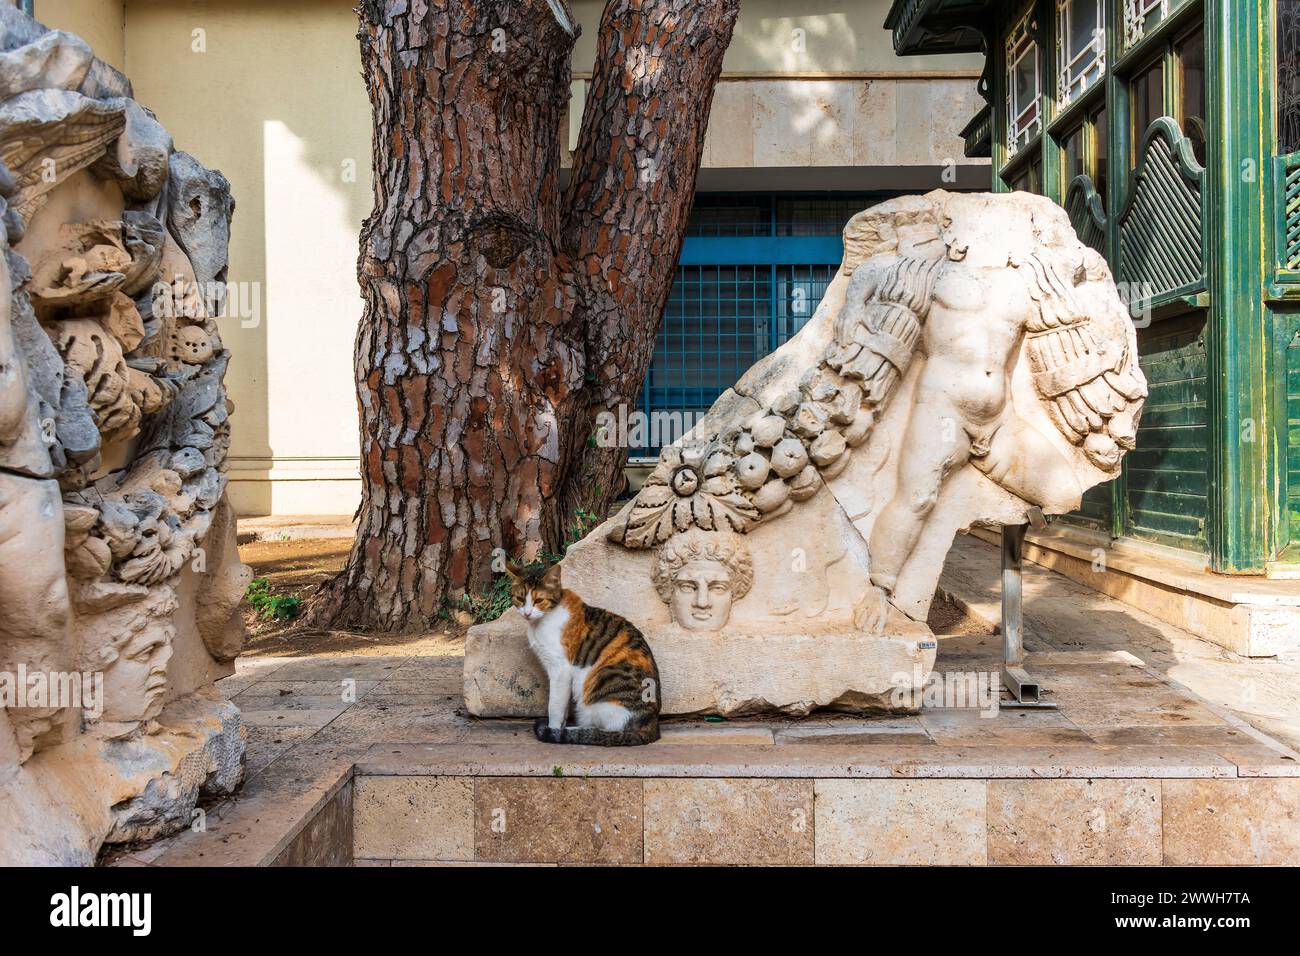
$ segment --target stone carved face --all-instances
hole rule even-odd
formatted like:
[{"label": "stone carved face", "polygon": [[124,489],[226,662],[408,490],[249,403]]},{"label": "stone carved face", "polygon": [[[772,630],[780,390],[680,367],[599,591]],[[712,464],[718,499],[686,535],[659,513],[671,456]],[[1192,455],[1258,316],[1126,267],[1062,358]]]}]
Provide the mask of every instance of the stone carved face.
[{"label": "stone carved face", "polygon": [[752,566],[748,550],[737,535],[692,529],[669,540],[659,551],[654,571],[654,583],[660,596],[668,605],[674,622],[685,629],[695,631],[718,631],[727,623],[734,602],[744,597],[752,582]]},{"label": "stone carved face", "polygon": [[135,635],[120,648],[117,659],[106,668],[104,674],[104,719],[117,722],[136,722],[152,719],[161,711],[167,682],[167,666],[173,653],[167,630],[160,628],[149,628]]},{"label": "stone carved face", "polygon": [[686,629],[711,631],[721,628],[728,620],[733,600],[732,586],[729,572],[725,565],[712,561],[696,561],[685,566],[674,577],[672,594],[669,602],[673,620]]},{"label": "stone carved face", "polygon": [[81,670],[91,674],[103,674],[102,708],[95,731],[98,735],[116,739],[132,734],[158,716],[164,706],[168,680],[167,669],[173,654],[176,632],[172,619],[179,605],[172,589],[154,588],[138,600],[93,616],[94,631],[86,635],[88,646],[83,647]]}]

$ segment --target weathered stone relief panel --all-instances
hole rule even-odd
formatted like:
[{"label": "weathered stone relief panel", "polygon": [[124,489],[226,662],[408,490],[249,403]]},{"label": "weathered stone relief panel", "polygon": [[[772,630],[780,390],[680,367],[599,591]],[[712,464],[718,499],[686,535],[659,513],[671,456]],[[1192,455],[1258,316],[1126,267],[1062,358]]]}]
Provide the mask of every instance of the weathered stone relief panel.
[{"label": "weathered stone relief panel", "polygon": [[[854,216],[844,229],[845,258],[813,318],[786,344],[754,365],[681,440],[667,447],[637,495],[615,516],[567,552],[563,580],[586,599],[636,621],[653,647],[664,683],[664,713],[899,709],[890,692],[916,686],[932,665],[935,642],[924,622],[953,536],[976,523],[1025,524],[1034,509],[1057,515],[1077,509],[1085,489],[1118,475],[1122,455],[1133,448],[1147,385],[1138,364],[1135,330],[1102,257],[1078,241],[1065,212],[1045,197],[937,192],[883,202]],[[526,674],[524,627],[512,617],[470,631],[466,663],[467,702],[476,713],[528,713],[534,702],[520,688],[497,679],[499,661]]]},{"label": "weathered stone relief panel", "polygon": [[229,361],[216,320],[222,305],[233,202],[226,179],[179,150],[153,114],[133,99],[130,82],[70,33],[49,30],[9,6],[0,7],[0,338],[0,863],[91,863],[102,843],[152,837],[187,824],[198,797],[228,793],[242,780],[244,743],[238,710],[214,692],[212,681],[231,672],[246,635],[235,609],[251,576],[234,551],[234,521],[225,497],[231,407],[222,382]]}]

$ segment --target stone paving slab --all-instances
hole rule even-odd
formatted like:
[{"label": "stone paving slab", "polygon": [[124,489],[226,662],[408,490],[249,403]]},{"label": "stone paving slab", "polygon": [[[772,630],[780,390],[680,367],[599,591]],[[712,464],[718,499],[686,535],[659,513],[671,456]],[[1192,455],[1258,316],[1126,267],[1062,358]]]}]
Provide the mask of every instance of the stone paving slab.
[{"label": "stone paving slab", "polygon": [[703,745],[689,748],[660,745],[617,749],[575,746],[556,747],[530,742],[495,744],[376,744],[356,761],[358,775],[424,776],[437,775],[479,776],[740,777],[805,778],[1209,778],[1238,776],[1238,766],[1207,747],[1068,745],[1053,747],[1003,746],[881,745],[867,746],[806,744],[797,746]]},{"label": "stone paving slab", "polygon": [[[1249,659],[1203,640],[1152,615],[1027,561],[1024,570],[1024,610],[1027,649],[1040,654],[1126,654],[1141,660],[1143,667],[1169,685],[1182,689],[1203,704],[1227,713],[1291,748],[1300,748],[1300,658]],[[950,552],[940,582],[940,592],[992,630],[999,624],[1000,549],[971,535],[958,535]],[[1299,597],[1297,582],[1275,582]]]}]

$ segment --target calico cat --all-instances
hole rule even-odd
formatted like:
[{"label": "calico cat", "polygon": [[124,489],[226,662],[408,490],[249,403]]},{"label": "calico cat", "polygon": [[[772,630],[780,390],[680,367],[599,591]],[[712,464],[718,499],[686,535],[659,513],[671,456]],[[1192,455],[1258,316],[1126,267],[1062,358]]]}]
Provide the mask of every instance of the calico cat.
[{"label": "calico cat", "polygon": [[[647,744],[659,739],[659,675],[650,647],[636,627],[617,614],[585,604],[577,594],[562,587],[560,565],[530,571],[507,562],[513,605],[527,622],[529,644],[549,677],[548,717],[536,720],[535,735],[544,742],[621,746]],[[565,726],[571,703],[574,711],[575,725]]]}]

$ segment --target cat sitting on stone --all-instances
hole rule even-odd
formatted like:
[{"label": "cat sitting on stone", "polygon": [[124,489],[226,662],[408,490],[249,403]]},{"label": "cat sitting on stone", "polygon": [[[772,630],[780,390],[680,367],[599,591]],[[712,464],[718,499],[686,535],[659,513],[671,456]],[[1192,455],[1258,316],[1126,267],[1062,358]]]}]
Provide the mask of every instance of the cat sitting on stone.
[{"label": "cat sitting on stone", "polygon": [[[650,647],[636,627],[615,613],[586,605],[577,594],[562,587],[560,566],[531,570],[507,562],[513,605],[527,623],[529,645],[547,673],[549,684],[548,717],[538,719],[533,730],[543,742],[619,746],[647,744],[659,739],[659,675]],[[575,724],[565,726],[571,703]]]}]

